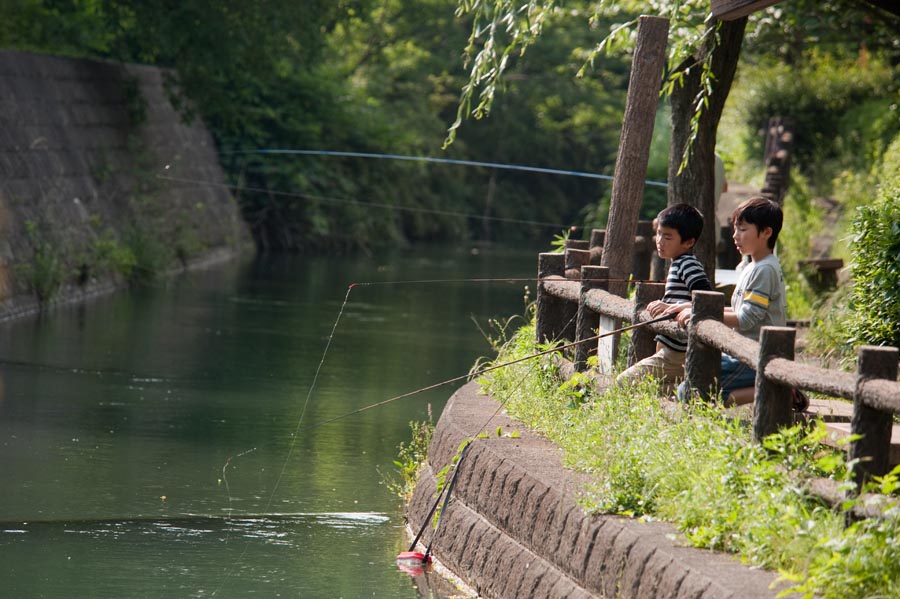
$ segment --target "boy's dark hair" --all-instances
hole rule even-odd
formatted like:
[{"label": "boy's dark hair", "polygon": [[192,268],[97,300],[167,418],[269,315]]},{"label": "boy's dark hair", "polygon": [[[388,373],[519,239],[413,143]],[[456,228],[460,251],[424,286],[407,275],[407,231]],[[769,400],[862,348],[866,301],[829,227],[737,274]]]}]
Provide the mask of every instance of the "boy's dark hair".
[{"label": "boy's dark hair", "polygon": [[753,196],[740,204],[734,211],[732,215],[733,224],[743,223],[755,225],[759,231],[767,227],[772,228],[772,234],[767,243],[769,249],[773,249],[783,225],[783,213],[781,208],[777,203],[762,196]]},{"label": "boy's dark hair", "polygon": [[691,239],[698,240],[703,228],[703,215],[694,207],[685,203],[679,203],[668,207],[661,211],[657,217],[657,226],[662,226],[677,230],[683,242]]}]

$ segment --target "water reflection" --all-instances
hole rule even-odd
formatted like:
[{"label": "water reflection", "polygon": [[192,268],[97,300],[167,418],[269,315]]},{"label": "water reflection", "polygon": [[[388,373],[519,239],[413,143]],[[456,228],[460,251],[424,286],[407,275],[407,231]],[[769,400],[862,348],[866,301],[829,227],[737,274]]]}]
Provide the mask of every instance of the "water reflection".
[{"label": "water reflection", "polygon": [[394,396],[466,373],[476,358],[491,353],[472,317],[485,329],[487,319],[522,312],[521,285],[454,284],[361,286],[352,290],[339,325],[331,332],[351,282],[531,275],[536,265],[533,252],[480,253],[442,250],[428,254],[331,258],[288,257],[231,265],[36,318],[4,325],[0,339],[0,572],[8,597],[236,597],[251,594],[300,597],[416,597],[433,583],[412,581],[393,564],[406,542],[399,502],[384,485],[384,473],[392,471],[398,444],[409,439],[408,421],[426,419],[430,404],[437,414],[454,388],[441,388],[319,427],[313,426]]}]

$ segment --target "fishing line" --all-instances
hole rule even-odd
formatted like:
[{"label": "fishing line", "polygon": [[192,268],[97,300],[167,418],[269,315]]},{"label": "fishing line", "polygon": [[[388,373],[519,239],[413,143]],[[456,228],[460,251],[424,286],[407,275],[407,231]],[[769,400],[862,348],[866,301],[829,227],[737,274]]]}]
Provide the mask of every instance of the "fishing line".
[{"label": "fishing line", "polygon": [[[553,353],[557,353],[566,349],[649,324],[673,318],[674,314],[666,315],[556,347],[510,361],[484,368],[411,391],[308,426],[302,426],[310,399],[316,386],[319,375],[329,352],[334,335],[353,289],[364,284],[352,283],[348,287],[345,297],[333,325],[321,358],[316,369],[312,382],[308,391],[283,464],[266,504],[265,513],[270,510],[276,492],[279,487],[301,432],[314,429],[384,405],[452,383],[472,378],[505,367]],[[245,545],[240,556],[236,560],[237,564],[241,562],[249,549],[249,540]],[[222,469],[224,477],[228,465],[233,461],[229,457]],[[257,449],[253,448],[238,455],[243,455]],[[220,589],[216,589],[211,595],[216,595]],[[230,490],[226,489],[230,499]],[[486,427],[490,419],[482,427]]]},{"label": "fishing line", "polygon": [[[296,427],[292,435],[292,439],[289,445],[287,454],[275,482],[266,504],[265,511],[269,510],[274,500],[274,496],[281,483],[289,461],[293,453],[310,400],[317,383],[319,376],[332,342],[334,334],[341,319],[349,299],[350,293],[356,284],[351,284],[348,288],[327,340],[322,356],[318,364],[301,410]],[[223,477],[233,458],[241,457],[257,448],[253,448],[228,458],[222,470]],[[229,504],[231,499],[229,490]]]},{"label": "fishing line", "polygon": [[[323,365],[330,348],[335,332],[344,312],[351,292],[355,285],[351,284],[348,288],[333,325],[321,357],[316,369],[308,391],[289,446],[288,451],[265,506],[264,512],[269,512],[276,493],[284,476],[289,462],[294,450],[310,399],[315,388]],[[245,544],[235,563],[242,562],[249,548],[249,539]],[[224,479],[227,467],[232,461],[232,457],[229,457],[221,470]],[[242,452],[233,457],[238,457],[256,450],[256,448]],[[226,491],[228,495],[229,507],[231,504],[230,490],[226,482]],[[211,595],[216,595],[221,588],[221,584]]]},{"label": "fishing line", "polygon": [[[466,166],[473,166],[507,170],[527,171],[548,174],[580,177],[607,180],[613,180],[614,176],[580,171],[564,170],[505,163],[485,162],[479,161],[394,154],[341,151],[309,150],[291,149],[256,149],[252,150],[242,150],[222,151],[218,154],[227,155],[249,154],[270,155],[303,155],[370,158],[450,164]],[[669,187],[666,182],[646,180],[645,184],[654,186]]]},{"label": "fishing line", "polygon": [[357,282],[352,285],[359,286],[398,285],[407,284],[434,284],[457,283],[481,283],[504,282],[568,282],[572,283],[595,282],[656,283],[664,282],[650,279],[622,278],[592,278],[566,279],[556,276],[547,277],[522,277],[488,278],[448,279],[428,279]]},{"label": "fishing line", "polygon": [[676,314],[669,314],[634,324],[559,346],[507,362],[497,364],[463,375],[455,377],[389,398],[314,424],[298,429],[297,432],[311,430],[381,406],[427,391],[432,390],[453,383],[479,376],[495,370],[554,353],[586,343],[592,342],[608,336],[624,332],[647,325],[673,319]]},{"label": "fishing line", "polygon": [[470,218],[488,221],[576,230],[577,226],[551,222],[501,217],[447,210],[423,208],[340,198],[297,192],[275,190],[267,188],[230,184],[213,181],[156,174],[157,179],[225,189],[236,191],[245,191],[268,194],[276,196],[300,198],[331,203],[357,205],[367,207],[386,209],[408,212]]}]

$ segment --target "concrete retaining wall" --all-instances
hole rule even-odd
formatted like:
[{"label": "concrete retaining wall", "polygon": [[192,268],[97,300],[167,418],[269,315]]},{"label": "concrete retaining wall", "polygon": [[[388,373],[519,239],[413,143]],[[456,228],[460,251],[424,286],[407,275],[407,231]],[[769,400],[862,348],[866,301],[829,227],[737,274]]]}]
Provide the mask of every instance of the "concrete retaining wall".
[{"label": "concrete retaining wall", "polygon": [[[184,123],[164,92],[166,72],[151,67],[55,57],[0,50],[0,320],[38,310],[42,298],[45,304],[72,301],[124,285],[122,271],[111,264],[115,251],[138,242],[167,249],[167,269],[183,268],[228,258],[252,248],[252,240],[234,199],[221,185],[224,180],[212,139],[201,122]],[[43,274],[45,286],[56,289],[40,299],[36,282]]]},{"label": "concrete retaining wall", "polygon": [[[435,497],[436,480],[433,474],[451,462],[463,440],[482,430],[492,433],[489,438],[476,439],[463,462],[451,503],[444,517],[432,550],[436,558],[482,596],[490,598],[596,597],[638,599],[774,599],[778,591],[773,573],[746,568],[730,556],[681,546],[672,526],[609,516],[589,517],[574,501],[587,478],[562,468],[560,449],[504,415],[495,415],[498,405],[493,399],[478,394],[476,383],[470,383],[454,394],[441,415],[428,455],[428,466],[407,509],[410,526],[418,531]],[[499,426],[504,432],[519,431],[520,438],[499,438],[493,433]],[[427,527],[423,543],[431,541],[432,529]]]}]

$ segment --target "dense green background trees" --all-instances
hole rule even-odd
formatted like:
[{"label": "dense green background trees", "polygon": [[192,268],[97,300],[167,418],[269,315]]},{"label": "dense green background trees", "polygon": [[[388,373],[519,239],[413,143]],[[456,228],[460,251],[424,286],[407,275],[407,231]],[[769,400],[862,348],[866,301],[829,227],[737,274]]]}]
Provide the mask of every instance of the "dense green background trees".
[{"label": "dense green background trees", "polygon": [[[596,33],[585,23],[566,22],[541,42],[541,50],[520,61],[516,78],[507,83],[501,112],[466,129],[451,149],[441,151],[447,128],[454,118],[464,77],[461,55],[469,24],[456,18],[453,0],[317,0],[306,2],[231,3],[209,0],[125,2],[102,0],[68,3],[45,0],[1,0],[0,46],[25,50],[149,63],[172,68],[185,112],[202,116],[219,144],[225,166],[260,245],[265,248],[360,247],[420,239],[488,238],[509,241],[529,237],[547,239],[564,224],[576,224],[585,205],[602,195],[603,183],[590,179],[456,166],[369,159],[257,154],[258,149],[312,149],[410,155],[540,166],[567,170],[611,173],[628,69],[624,56],[601,61],[590,78],[573,78],[581,59],[571,53],[573,46],[589,47]],[[552,227],[509,224],[480,216],[555,223]]]},{"label": "dense green background trees", "polygon": [[[705,20],[708,2],[625,2],[562,0],[403,0],[323,0],[238,3],[205,0],[128,2],[115,0],[0,0],[0,47],[145,63],[171,68],[173,94],[187,114],[201,115],[214,133],[226,171],[261,247],[274,249],[355,248],[425,239],[548,240],[565,225],[604,226],[609,186],[595,179],[405,161],[257,153],[262,149],[307,149],[410,155],[517,164],[612,175],[627,82],[629,26],[640,10],[670,16],[675,24],[670,35],[670,90],[679,98],[672,113],[663,105],[657,124],[648,179],[672,179],[694,128],[686,115],[699,105],[712,116],[728,86],[713,67],[714,38],[724,30]],[[782,235],[782,258],[788,268],[811,251],[808,234],[824,221],[815,198],[832,195],[843,209],[833,254],[849,259],[853,253],[846,242],[857,207],[871,203],[884,183],[885,150],[900,133],[900,21],[888,2],[790,0],[749,17],[734,82],[723,109],[721,127],[712,118],[701,141],[707,150],[711,140],[726,159],[730,179],[762,187],[762,128],[770,116],[789,117],[796,125],[791,187],[786,202],[789,233]],[[474,18],[495,26],[496,62],[464,64],[464,49],[477,51],[485,36],[470,38]],[[705,195],[706,160],[693,160],[672,197]],[[454,143],[442,149],[449,127],[474,107],[481,91],[491,98],[490,117],[459,121]],[[658,188],[647,188],[642,214],[650,217],[667,201]],[[476,102],[460,109],[460,92],[478,78],[493,85],[472,88]],[[792,304],[807,312],[818,298],[804,297]],[[795,272],[790,291],[804,290]]]}]

